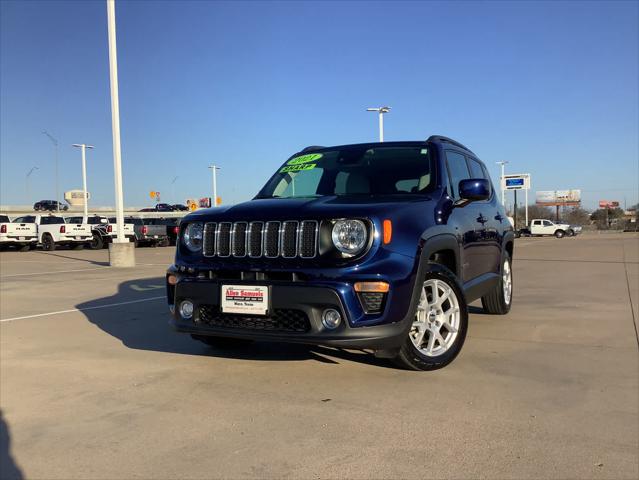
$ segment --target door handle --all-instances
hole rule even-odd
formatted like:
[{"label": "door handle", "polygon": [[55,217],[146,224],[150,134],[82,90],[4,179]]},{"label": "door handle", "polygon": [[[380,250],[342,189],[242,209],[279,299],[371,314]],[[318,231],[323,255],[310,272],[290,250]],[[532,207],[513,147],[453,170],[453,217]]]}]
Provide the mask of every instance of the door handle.
[{"label": "door handle", "polygon": [[484,225],[487,221],[486,217],[482,216],[484,215],[480,213],[481,214],[477,217],[476,221]]},{"label": "door handle", "polygon": [[498,214],[493,218],[501,223],[503,220],[503,218],[500,213],[496,213]]}]

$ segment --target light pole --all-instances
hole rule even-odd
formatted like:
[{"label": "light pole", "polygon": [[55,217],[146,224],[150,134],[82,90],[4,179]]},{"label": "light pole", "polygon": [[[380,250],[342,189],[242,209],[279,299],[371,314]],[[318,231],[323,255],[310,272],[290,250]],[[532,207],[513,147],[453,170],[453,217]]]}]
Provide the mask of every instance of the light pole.
[{"label": "light pole", "polygon": [[29,197],[30,197],[29,186],[29,181],[30,177],[34,171],[39,169],[39,167],[35,166],[33,166],[26,175],[25,185],[26,189],[26,194],[27,206],[30,202]]},{"label": "light pole", "polygon": [[50,134],[45,130],[41,132],[48,137],[54,145],[55,153],[55,185],[56,201],[57,211],[59,214],[59,197],[58,174],[58,141]]},{"label": "light pole", "polygon": [[86,223],[88,218],[88,196],[87,192],[86,169],[86,148],[93,149],[93,146],[84,144],[73,144],[73,146],[81,148],[82,158],[82,176],[83,184],[84,212],[83,223]]},{"label": "light pole", "polygon": [[501,198],[502,204],[505,209],[505,187],[504,183],[505,167],[506,164],[509,164],[509,161],[502,161],[498,162],[495,162],[500,165],[501,165],[501,175],[500,180],[501,194]]},{"label": "light pole", "polygon": [[110,266],[129,267],[135,266],[135,255],[134,244],[127,241],[124,234],[123,189],[122,182],[121,150],[120,133],[118,81],[116,36],[115,5],[114,0],[106,0],[107,12],[109,63],[111,103],[114,173],[116,217],[117,235],[113,242],[109,244]]},{"label": "light pole", "polygon": [[179,176],[175,176],[172,181],[171,183],[172,199],[173,203],[177,203],[175,201],[175,189],[174,185]]},{"label": "light pole", "polygon": [[213,196],[213,200],[212,205],[213,207],[217,207],[217,175],[216,171],[221,169],[219,167],[215,165],[210,165],[208,168],[212,170],[212,174]]},{"label": "light pole", "polygon": [[384,141],[383,122],[383,115],[391,110],[391,107],[385,106],[383,107],[367,108],[367,111],[371,111],[378,112],[379,124],[379,141],[382,142]]}]

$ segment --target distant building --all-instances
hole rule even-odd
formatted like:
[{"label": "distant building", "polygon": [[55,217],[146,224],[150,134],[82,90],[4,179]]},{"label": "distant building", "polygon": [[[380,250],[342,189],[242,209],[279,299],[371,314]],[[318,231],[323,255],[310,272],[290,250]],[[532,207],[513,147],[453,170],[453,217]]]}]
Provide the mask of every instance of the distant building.
[{"label": "distant building", "polygon": [[[83,190],[71,190],[64,193],[64,199],[70,206],[75,207],[84,207],[83,194]],[[90,192],[87,192],[87,198],[90,199]]]}]

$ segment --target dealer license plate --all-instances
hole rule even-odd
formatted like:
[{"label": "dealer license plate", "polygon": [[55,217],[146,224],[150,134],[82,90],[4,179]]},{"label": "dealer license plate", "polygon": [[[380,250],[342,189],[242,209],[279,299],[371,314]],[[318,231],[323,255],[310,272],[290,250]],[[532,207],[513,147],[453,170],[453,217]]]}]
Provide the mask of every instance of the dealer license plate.
[{"label": "dealer license plate", "polygon": [[20,236],[22,237],[18,237],[18,240],[21,241],[23,241],[27,238]]},{"label": "dealer license plate", "polygon": [[266,315],[268,310],[269,298],[269,291],[267,286],[241,285],[221,285],[221,309],[223,313],[236,313],[256,315]]},{"label": "dealer license plate", "polygon": [[82,237],[80,236],[75,236],[75,239],[78,240],[82,240]]}]

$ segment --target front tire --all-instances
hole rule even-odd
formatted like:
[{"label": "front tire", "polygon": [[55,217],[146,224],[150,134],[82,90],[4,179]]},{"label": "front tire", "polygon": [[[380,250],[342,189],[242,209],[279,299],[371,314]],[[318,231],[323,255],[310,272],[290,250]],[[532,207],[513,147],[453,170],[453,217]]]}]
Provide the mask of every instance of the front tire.
[{"label": "front tire", "polygon": [[42,249],[45,251],[53,251],[56,249],[56,245],[51,235],[46,233],[43,237],[42,242]]},{"label": "front tire", "polygon": [[554,234],[556,238],[560,239],[564,237],[565,235],[565,234],[564,230],[556,230]]},{"label": "front tire", "polygon": [[425,371],[439,369],[451,363],[460,352],[465,340],[468,322],[468,310],[464,295],[454,275],[450,271],[429,271],[424,278],[422,287],[419,292],[418,304],[414,319],[405,341],[393,361],[398,366],[405,369]]},{"label": "front tire", "polygon": [[575,234],[574,230],[570,229],[567,231],[567,235],[570,237],[576,236],[575,235]]},{"label": "front tire", "polygon": [[511,258],[508,253],[504,253],[504,257],[502,261],[501,270],[501,274],[499,282],[491,292],[481,298],[483,308],[486,313],[502,315],[507,314],[510,310],[512,302],[513,282]]}]

